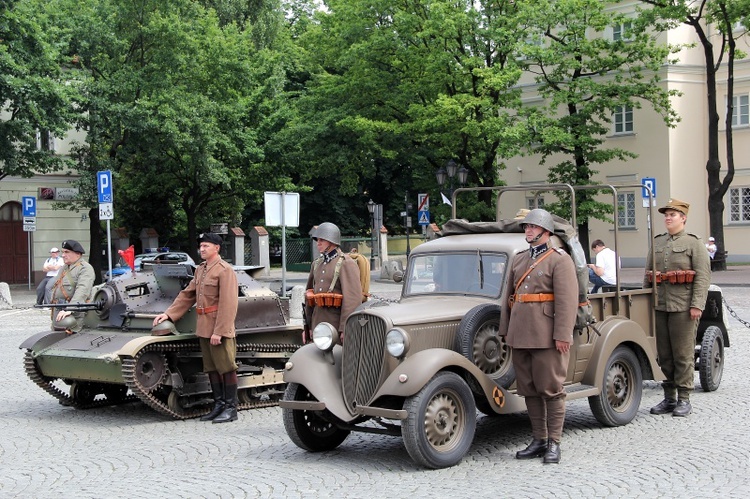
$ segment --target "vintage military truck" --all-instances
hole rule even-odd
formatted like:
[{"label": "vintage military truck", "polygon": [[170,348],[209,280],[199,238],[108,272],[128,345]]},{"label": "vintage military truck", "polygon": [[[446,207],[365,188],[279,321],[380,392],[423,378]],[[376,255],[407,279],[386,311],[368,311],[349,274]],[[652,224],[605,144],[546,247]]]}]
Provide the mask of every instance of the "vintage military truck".
[{"label": "vintage military truck", "polygon": [[[185,265],[154,265],[151,270],[120,276],[96,288],[90,303],[66,305],[69,310],[87,310],[82,331],[68,335],[62,326],[33,335],[19,346],[25,351],[24,367],[31,380],[63,404],[82,409],[140,400],[160,413],[179,419],[198,417],[210,411],[213,403],[208,377],[202,370],[202,359],[195,331],[196,317],[194,308],[174,324],[167,320],[152,331],[153,318],[168,308],[176,296],[191,281],[193,268]],[[294,325],[289,320],[289,300],[264,287],[250,275],[255,268],[236,269],[239,303],[236,319],[239,410],[276,405],[284,392],[283,365],[300,345],[302,324]]]},{"label": "vintage military truck", "polygon": [[[339,446],[353,430],[402,436],[408,453],[416,462],[431,469],[456,465],[469,449],[475,433],[476,409],[489,416],[526,410],[523,398],[515,394],[515,376],[507,346],[498,334],[501,303],[513,288],[505,273],[516,254],[529,248],[517,220],[503,220],[499,215],[496,223],[477,223],[455,220],[443,227],[443,236],[420,245],[411,252],[403,280],[402,294],[398,303],[369,302],[348,318],[342,345],[333,326],[320,324],[313,333],[314,342],[299,349],[287,363],[284,378],[288,385],[281,404],[286,432],[295,444],[308,451],[325,451]],[[587,296],[588,276],[586,262],[574,226],[556,217],[556,232],[578,268],[581,305],[565,384],[568,401],[586,397],[597,420],[604,426],[626,425],[635,417],[641,401],[643,380],[664,379],[656,360],[652,289],[622,290],[618,284],[613,291]],[[720,290],[712,290],[701,326],[697,358],[704,390],[716,389],[721,379],[724,347],[730,344],[723,320]],[[572,200],[578,187],[549,185],[547,190],[568,190]],[[501,187],[498,192],[529,189],[524,187]],[[615,201],[617,188],[610,186]]]}]

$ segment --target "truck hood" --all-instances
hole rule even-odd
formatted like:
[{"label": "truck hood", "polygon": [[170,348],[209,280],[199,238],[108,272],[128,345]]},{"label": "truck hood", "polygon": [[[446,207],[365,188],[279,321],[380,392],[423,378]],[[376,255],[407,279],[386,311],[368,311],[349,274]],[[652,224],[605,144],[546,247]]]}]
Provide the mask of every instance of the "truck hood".
[{"label": "truck hood", "polygon": [[415,297],[404,299],[400,302],[383,307],[375,307],[367,309],[367,313],[379,316],[389,323],[394,326],[406,326],[414,324],[423,324],[431,322],[442,322],[462,319],[469,310],[480,304],[492,302],[486,298],[474,296],[450,295]]}]

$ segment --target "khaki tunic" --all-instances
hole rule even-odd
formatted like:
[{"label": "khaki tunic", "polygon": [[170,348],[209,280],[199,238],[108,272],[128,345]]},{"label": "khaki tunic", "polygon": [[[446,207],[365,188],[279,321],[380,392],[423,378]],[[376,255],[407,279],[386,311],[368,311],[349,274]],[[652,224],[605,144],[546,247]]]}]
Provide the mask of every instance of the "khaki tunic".
[{"label": "khaki tunic", "polygon": [[218,311],[197,315],[196,336],[204,338],[209,338],[214,334],[224,337],[235,338],[235,323],[238,306],[238,299],[239,293],[236,275],[231,265],[220,259],[208,265],[205,261],[198,266],[194,277],[186,288],[180,292],[172,304],[164,313],[174,322],[178,320],[194,305],[199,308],[218,306]]},{"label": "khaki tunic", "polygon": [[[309,322],[311,332],[320,322],[327,322],[337,327],[340,333],[344,332],[346,320],[362,301],[362,292],[360,280],[359,269],[356,263],[337,248],[338,255],[329,262],[325,263],[322,255],[314,262],[307,280],[306,289],[311,290],[315,293],[325,293],[329,292],[343,294],[342,307],[332,307],[306,306],[305,312]],[[335,274],[335,270],[338,260],[343,259],[338,278],[332,290],[330,288]]]},{"label": "khaki tunic", "polygon": [[[51,303],[87,303],[91,298],[91,294],[95,279],[95,272],[92,266],[82,258],[69,265],[63,265],[59,270],[54,282],[51,293]],[[77,326],[71,330],[79,331],[83,328],[83,324],[82,320],[87,312],[72,312],[72,316],[77,319]],[[58,310],[52,310],[53,319]]]},{"label": "khaki tunic", "polygon": [[[711,280],[710,260],[704,245],[699,237],[683,231],[671,236],[667,233],[657,235],[653,241],[655,257],[652,267],[652,256],[650,250],[647,256],[646,270],[654,269],[660,272],[679,270],[694,270],[696,274],[692,283],[677,284],[663,283],[657,285],[657,300],[655,308],[657,311],[674,312],[687,311],[691,308],[704,309]],[[653,285],[644,276],[643,288],[649,288]]]},{"label": "khaki tunic", "polygon": [[[502,304],[500,335],[506,335],[507,344],[514,348],[555,348],[555,341],[573,343],[573,335],[578,305],[578,282],[575,266],[570,256],[561,249],[549,249],[555,253],[545,259],[525,277],[524,282],[518,290],[519,294],[554,293],[554,301],[533,303],[515,303],[511,311],[508,302]],[[513,261],[508,279],[509,295],[514,292],[517,282],[534,262],[531,258],[529,250],[517,254]]]}]

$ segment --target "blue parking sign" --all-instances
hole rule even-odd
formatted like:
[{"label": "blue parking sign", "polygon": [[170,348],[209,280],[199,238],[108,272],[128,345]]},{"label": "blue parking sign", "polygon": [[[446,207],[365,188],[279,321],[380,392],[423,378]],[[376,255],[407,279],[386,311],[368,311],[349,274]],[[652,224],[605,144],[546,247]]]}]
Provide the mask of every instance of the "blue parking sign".
[{"label": "blue parking sign", "polygon": [[100,204],[107,203],[113,203],[112,184],[112,176],[111,171],[99,171],[97,174],[97,183],[98,201]]},{"label": "blue parking sign", "polygon": [[22,196],[22,203],[23,217],[36,217],[36,197],[30,196]]},{"label": "blue parking sign", "polygon": [[657,194],[656,189],[656,178],[651,178],[646,177],[642,179],[642,196],[644,200],[649,199],[649,194],[648,190],[650,189],[652,193],[652,197],[655,199]]}]

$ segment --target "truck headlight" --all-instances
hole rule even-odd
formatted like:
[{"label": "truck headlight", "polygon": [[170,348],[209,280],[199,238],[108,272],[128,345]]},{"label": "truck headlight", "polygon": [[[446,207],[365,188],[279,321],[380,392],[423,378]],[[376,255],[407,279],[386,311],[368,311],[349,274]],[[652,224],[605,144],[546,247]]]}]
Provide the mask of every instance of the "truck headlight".
[{"label": "truck headlight", "polygon": [[325,322],[322,322],[314,328],[312,333],[313,341],[318,348],[323,351],[329,351],[338,343],[339,337],[337,329],[329,323]]},{"label": "truck headlight", "polygon": [[388,353],[394,357],[399,358],[403,357],[409,349],[409,336],[405,331],[399,328],[393,328],[386,334],[386,346]]}]

